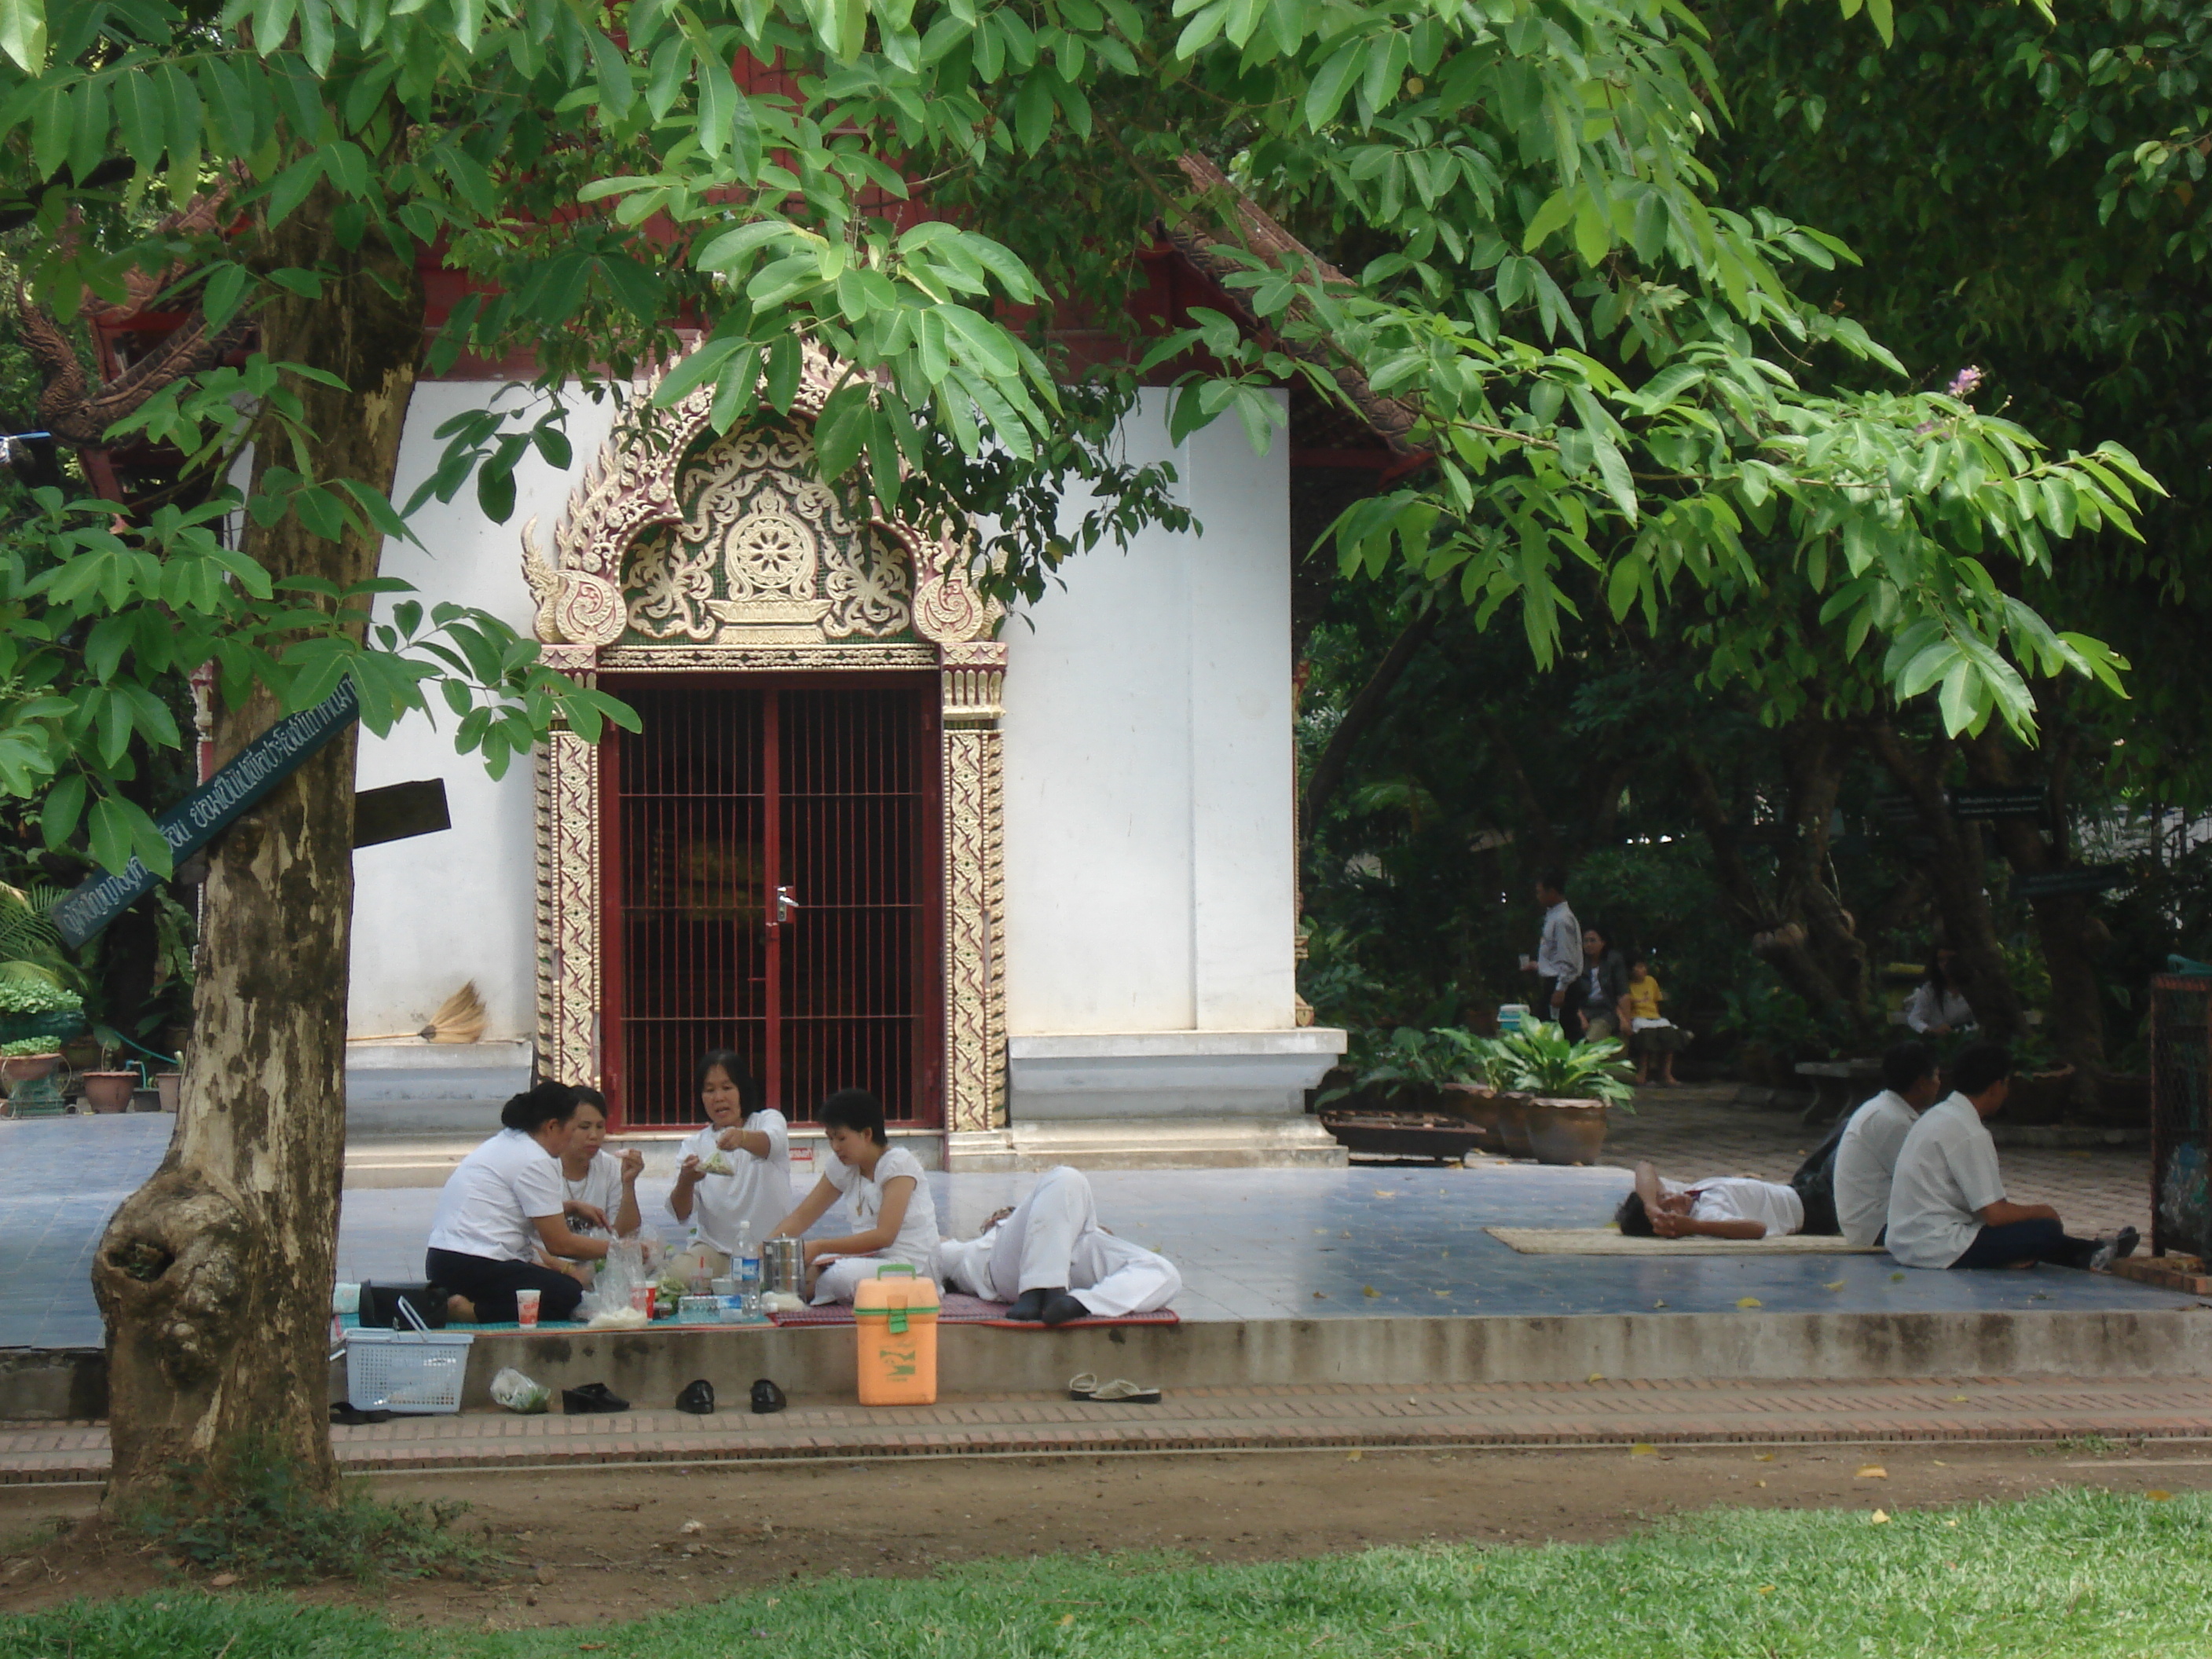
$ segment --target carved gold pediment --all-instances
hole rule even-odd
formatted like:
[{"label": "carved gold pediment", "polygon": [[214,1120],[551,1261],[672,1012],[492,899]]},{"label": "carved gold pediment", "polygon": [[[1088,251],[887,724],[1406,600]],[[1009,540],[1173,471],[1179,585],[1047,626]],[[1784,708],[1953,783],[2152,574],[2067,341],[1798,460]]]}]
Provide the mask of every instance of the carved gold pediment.
[{"label": "carved gold pediment", "polygon": [[535,518],[523,531],[524,568],[537,605],[536,634],[543,643],[594,647],[663,644],[736,649],[916,638],[945,645],[986,637],[1000,615],[969,582],[966,538],[930,540],[864,499],[846,499],[821,481],[810,429],[843,367],[812,341],[805,343],[801,387],[788,422],[769,412],[718,436],[708,422],[714,387],[707,385],[667,410],[652,410],[646,386],[576,487],[547,552],[538,548]]}]

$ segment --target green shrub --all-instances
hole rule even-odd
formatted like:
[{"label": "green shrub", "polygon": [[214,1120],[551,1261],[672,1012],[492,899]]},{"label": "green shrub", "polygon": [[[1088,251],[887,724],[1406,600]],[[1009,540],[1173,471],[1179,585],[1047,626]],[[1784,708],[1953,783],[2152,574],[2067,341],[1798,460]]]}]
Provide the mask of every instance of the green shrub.
[{"label": "green shrub", "polygon": [[26,975],[0,978],[0,1015],[79,1012],[83,1007],[81,997],[42,978]]},{"label": "green shrub", "polygon": [[1490,1076],[1497,1086],[1537,1096],[1589,1099],[1632,1111],[1633,1088],[1621,1042],[1609,1038],[1571,1042],[1559,1025],[1536,1021],[1525,1024],[1519,1031],[1491,1041]]}]

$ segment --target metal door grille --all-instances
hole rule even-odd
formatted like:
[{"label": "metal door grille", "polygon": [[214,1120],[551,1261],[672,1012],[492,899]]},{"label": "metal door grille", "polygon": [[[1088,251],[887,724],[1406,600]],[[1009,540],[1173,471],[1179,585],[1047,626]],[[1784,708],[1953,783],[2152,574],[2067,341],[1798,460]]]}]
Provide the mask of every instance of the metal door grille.
[{"label": "metal door grille", "polygon": [[876,1093],[896,1123],[933,1124],[940,1117],[940,1073],[928,1042],[938,991],[930,971],[937,883],[933,879],[933,697],[921,687],[623,684],[619,692],[640,711],[643,730],[614,749],[611,823],[607,1054],[611,1103],[623,1124],[642,1127],[697,1121],[691,1067],[708,1048],[736,1047],[763,1075],[772,1103],[801,1121],[835,1089],[859,1085]]}]

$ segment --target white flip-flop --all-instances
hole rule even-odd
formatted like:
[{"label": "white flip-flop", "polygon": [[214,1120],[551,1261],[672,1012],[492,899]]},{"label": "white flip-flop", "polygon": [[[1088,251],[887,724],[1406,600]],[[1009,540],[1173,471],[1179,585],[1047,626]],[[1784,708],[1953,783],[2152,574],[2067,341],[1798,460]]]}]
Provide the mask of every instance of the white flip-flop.
[{"label": "white flip-flop", "polygon": [[1095,1403],[1158,1404],[1162,1398],[1161,1389],[1155,1386],[1139,1385],[1127,1379],[1116,1378],[1096,1388],[1089,1396]]},{"label": "white flip-flop", "polygon": [[1099,1388],[1099,1381],[1093,1373],[1084,1372],[1072,1378],[1067,1385],[1069,1396],[1072,1400],[1088,1401],[1094,1397]]}]

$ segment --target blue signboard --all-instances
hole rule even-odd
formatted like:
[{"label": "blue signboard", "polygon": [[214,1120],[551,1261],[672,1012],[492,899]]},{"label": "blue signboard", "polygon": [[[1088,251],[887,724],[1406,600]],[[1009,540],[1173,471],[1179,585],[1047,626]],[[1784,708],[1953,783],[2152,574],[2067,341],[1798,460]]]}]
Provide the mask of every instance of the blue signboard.
[{"label": "blue signboard", "polygon": [[[156,819],[157,829],[179,860],[200,848],[261,799],[359,715],[358,696],[349,678],[324,702],[280,720],[251,743],[190,797]],[[52,909],[52,920],[71,948],[79,947],[155,885],[158,879],[135,854],[122,872],[97,874],[79,886]]]}]

